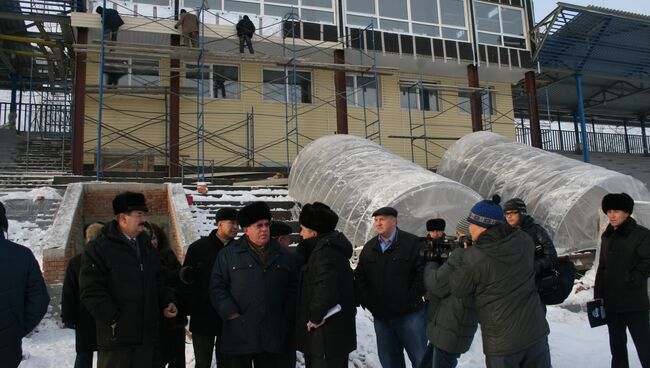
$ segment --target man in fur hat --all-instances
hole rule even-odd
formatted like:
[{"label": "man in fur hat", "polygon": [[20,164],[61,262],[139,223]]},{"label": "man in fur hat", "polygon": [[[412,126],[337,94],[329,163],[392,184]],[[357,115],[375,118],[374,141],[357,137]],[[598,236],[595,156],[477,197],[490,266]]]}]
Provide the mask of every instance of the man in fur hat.
[{"label": "man in fur hat", "polygon": [[650,274],[650,230],[638,224],[631,216],[635,201],[626,193],[609,193],[602,199],[602,210],[608,216],[609,224],[602,235],[600,257],[595,281],[594,298],[602,300],[605,307],[612,359],[611,367],[628,367],[627,340],[626,330],[628,329],[635,345],[642,367],[650,367],[650,351],[649,302],[647,288],[647,281]]},{"label": "man in fur hat", "polygon": [[297,272],[294,260],[288,251],[270,237],[271,210],[265,202],[254,202],[242,208],[238,215],[238,221],[244,233],[242,237],[234,241],[220,252],[213,268],[210,286],[210,300],[223,321],[222,340],[220,345],[221,355],[225,367],[240,368],[249,368],[254,362],[255,368],[278,367],[280,354],[284,349],[290,320],[295,311]]}]

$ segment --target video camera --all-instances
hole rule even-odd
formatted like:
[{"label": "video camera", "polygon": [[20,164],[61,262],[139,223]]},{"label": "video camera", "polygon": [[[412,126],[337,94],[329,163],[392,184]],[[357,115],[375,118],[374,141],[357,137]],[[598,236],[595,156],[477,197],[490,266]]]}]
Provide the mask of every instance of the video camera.
[{"label": "video camera", "polygon": [[425,237],[419,239],[423,242],[423,247],[420,252],[420,257],[422,257],[425,262],[437,262],[442,263],[446,261],[453,250],[457,248],[462,248],[466,245],[471,247],[471,239],[464,236],[459,237],[451,236],[444,236],[444,237],[433,239],[435,238]]}]

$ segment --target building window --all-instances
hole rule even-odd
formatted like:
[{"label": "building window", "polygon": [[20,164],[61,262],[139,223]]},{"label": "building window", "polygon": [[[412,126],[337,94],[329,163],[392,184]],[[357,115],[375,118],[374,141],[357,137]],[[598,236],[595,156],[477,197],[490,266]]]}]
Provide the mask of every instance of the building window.
[{"label": "building window", "polygon": [[213,95],[215,98],[232,99],[239,99],[240,97],[239,68],[237,66],[219,65],[213,65]]},{"label": "building window", "polygon": [[[488,90],[481,93],[481,97],[482,111],[484,115],[493,115],[494,111],[495,95],[493,91]],[[460,113],[471,113],[471,109],[470,98],[473,92],[462,91],[458,93],[459,102],[458,106]]]},{"label": "building window", "polygon": [[[294,95],[294,73],[288,70],[286,74],[284,70],[273,70],[263,69],[263,100],[275,101],[283,103],[293,101]],[[312,83],[311,72],[297,71],[295,74],[295,101],[302,103],[312,103],[312,92],[311,94]],[[288,94],[289,100],[285,99]]]},{"label": "building window", "polygon": [[210,67],[204,64],[203,72],[202,74],[199,65],[193,64],[185,64],[185,87],[189,87],[196,90],[196,95],[200,95],[200,89],[202,88],[204,97],[211,97],[210,78]]},{"label": "building window", "polygon": [[378,87],[374,76],[346,75],[346,89],[348,104],[355,106],[366,107],[377,107],[377,101],[381,107],[381,95],[378,94]]},{"label": "building window", "polygon": [[400,87],[400,104],[403,109],[414,109],[426,111],[439,111],[439,106],[438,91],[430,87],[428,88],[424,85],[421,86],[417,83],[405,81],[400,84],[407,84]]},{"label": "building window", "polygon": [[475,14],[476,18],[478,34],[478,42],[484,44],[526,49],[526,42],[524,34],[523,15],[524,10],[490,3],[474,1]]},{"label": "building window", "polygon": [[160,86],[159,65],[158,60],[140,59],[126,59],[106,58],[104,68],[104,84],[109,85],[138,86]]},{"label": "building window", "polygon": [[375,8],[375,1],[347,1],[346,15],[345,19],[347,26],[366,28],[372,23],[376,29],[392,32],[413,34],[457,40],[468,41],[468,33],[466,15],[465,0],[377,0],[379,5]]}]

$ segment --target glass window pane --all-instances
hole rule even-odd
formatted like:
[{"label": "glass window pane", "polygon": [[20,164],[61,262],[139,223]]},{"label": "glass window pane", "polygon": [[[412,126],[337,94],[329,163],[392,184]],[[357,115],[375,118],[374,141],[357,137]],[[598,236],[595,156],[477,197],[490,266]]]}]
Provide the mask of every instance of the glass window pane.
[{"label": "glass window pane", "polygon": [[440,0],[441,14],[441,24],[465,27],[466,26],[465,21],[464,0]]},{"label": "glass window pane", "polygon": [[525,39],[505,36],[503,38],[504,46],[512,47],[517,48],[526,49],[526,43]]},{"label": "glass window pane", "polygon": [[332,4],[332,0],[302,0],[302,5],[305,6],[312,6],[328,8],[330,9],[334,9]]},{"label": "glass window pane", "polygon": [[[264,10],[264,14],[273,16],[284,17],[288,14],[291,13],[291,7],[287,7],[272,5],[266,5],[265,3]],[[298,10],[294,8],[294,12]]]},{"label": "glass window pane", "polygon": [[228,11],[232,11],[240,13],[249,14],[253,15],[260,14],[260,7],[259,3],[254,3],[246,2],[231,0],[224,0],[224,10]]},{"label": "glass window pane", "polygon": [[501,46],[501,36],[494,34],[490,34],[486,33],[478,32],[478,39],[479,43],[486,44]]},{"label": "glass window pane", "polygon": [[285,97],[286,91],[285,78],[284,71],[268,70],[263,70],[263,100],[272,100],[284,103],[286,99]]},{"label": "glass window pane", "polygon": [[400,32],[408,32],[408,23],[406,22],[393,21],[393,20],[380,19],[380,29],[385,31]]},{"label": "glass window pane", "polygon": [[240,99],[240,87],[238,71],[238,67],[234,66],[214,65],[213,68],[214,93],[213,94],[215,98]]},{"label": "glass window pane", "polygon": [[358,97],[361,98],[357,101],[357,105],[361,106],[372,107],[377,107],[377,88],[374,77],[365,77],[357,76],[357,89],[360,96]]},{"label": "glass window pane", "polygon": [[333,13],[329,12],[313,10],[309,9],[302,9],[302,14],[301,19],[304,21],[315,22],[319,22],[333,24]]},{"label": "glass window pane", "polygon": [[448,39],[467,41],[467,31],[465,30],[450,28],[443,27],[442,30],[442,37]]},{"label": "glass window pane", "polygon": [[438,98],[437,91],[435,90],[424,89],[423,94],[422,109],[426,111],[439,111],[438,102]]},{"label": "glass window pane", "polygon": [[490,91],[481,95],[482,108],[484,114],[487,115],[492,115],[493,113],[493,95]]},{"label": "glass window pane", "polygon": [[356,97],[355,88],[355,77],[351,76],[347,76],[345,77],[346,83],[346,89],[347,103],[350,105],[356,105],[356,100],[355,95]]},{"label": "glass window pane", "polygon": [[271,3],[287,4],[290,5],[298,5],[298,1],[296,0],[272,0],[268,2],[265,1],[265,5]]},{"label": "glass window pane", "polygon": [[[183,3],[183,7],[193,9],[197,9],[201,7],[202,5],[203,0],[184,0]],[[207,4],[210,10],[221,10],[221,0],[207,0]]]},{"label": "glass window pane", "polygon": [[417,89],[414,87],[408,88],[410,87],[400,87],[400,104],[401,108],[408,109],[410,106],[410,109],[417,109]]},{"label": "glass window pane", "polygon": [[[295,87],[296,97],[296,101],[300,103],[311,103],[311,73],[307,72],[296,72],[296,82]],[[294,95],[294,83],[293,73],[289,72],[288,78],[289,88],[289,96],[291,100]]]},{"label": "glass window pane", "polygon": [[131,64],[132,68],[131,75],[131,85],[142,86],[146,86],[159,85],[160,79],[158,73],[158,61],[152,60],[132,60]]},{"label": "glass window pane", "polygon": [[482,31],[495,32],[500,33],[499,7],[495,5],[478,2],[474,2],[475,8],[475,12],[477,24],[477,28]]},{"label": "glass window pane", "polygon": [[[199,92],[199,85],[201,76],[199,67],[195,64],[185,64],[185,79],[184,86],[189,87],[195,89],[197,96]],[[209,97],[211,93],[210,88],[210,71],[209,66],[204,66],[203,81],[203,85],[202,85],[204,96]]]},{"label": "glass window pane", "polygon": [[469,92],[459,92],[458,97],[459,104],[458,105],[459,112],[464,113],[471,113],[470,99],[471,93]]},{"label": "glass window pane", "polygon": [[378,24],[375,18],[371,17],[360,16],[354,15],[348,15],[347,18],[347,24],[350,26],[354,26],[365,27],[369,26],[372,21],[375,26]]},{"label": "glass window pane", "polygon": [[347,10],[350,11],[371,14],[375,14],[374,1],[362,0],[347,0]]},{"label": "glass window pane", "polygon": [[424,35],[434,37],[439,37],[440,35],[440,30],[438,26],[432,26],[413,23],[412,26],[412,30],[413,34]]},{"label": "glass window pane", "polygon": [[522,19],[522,11],[520,10],[507,8],[503,7],[505,8],[501,8],[501,12],[503,27],[503,33],[511,34],[520,36],[524,35]]},{"label": "glass window pane", "polygon": [[379,15],[389,17],[403,19],[407,19],[407,9],[406,0],[378,0]]},{"label": "glass window pane", "polygon": [[411,0],[411,16],[413,21],[418,21],[432,23],[438,23],[438,18],[437,1],[433,0]]}]

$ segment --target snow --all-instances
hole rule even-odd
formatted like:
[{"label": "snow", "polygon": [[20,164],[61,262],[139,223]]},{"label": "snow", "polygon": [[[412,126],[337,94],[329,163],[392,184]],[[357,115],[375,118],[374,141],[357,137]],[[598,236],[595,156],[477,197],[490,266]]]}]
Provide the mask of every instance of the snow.
[{"label": "snow", "polygon": [[47,199],[54,200],[61,200],[62,197],[58,190],[50,187],[42,187],[26,192],[19,192],[21,191],[7,193],[5,196],[0,193],[0,201],[23,199],[30,199],[34,201],[39,200]]},{"label": "snow", "polygon": [[[582,305],[592,298],[593,272],[589,272],[578,283],[584,290],[570,296],[562,306],[548,306],[547,318],[551,329],[549,337],[553,366],[557,368],[592,367],[608,367],[610,359],[607,329],[603,327],[591,329],[585,312],[573,312],[567,308],[573,305]],[[74,332],[59,325],[59,317],[49,313],[30,336],[23,339],[24,360],[19,368],[72,367],[75,359],[74,341]],[[351,353],[349,367],[356,368],[366,367],[371,368],[380,368],[376,347],[374,330],[371,313],[359,308],[357,315],[357,350]],[[39,262],[42,262],[42,245],[40,241],[44,232],[38,229],[37,225],[32,223],[10,221],[9,239],[21,239],[22,244],[31,248]],[[458,366],[462,368],[485,367],[479,329],[469,351],[461,356]],[[630,367],[639,368],[640,364],[632,341],[628,337],[628,348],[630,360]],[[186,344],[187,367],[193,367],[194,362],[191,344]],[[299,366],[303,367],[302,358],[298,358]],[[411,366],[406,358],[407,368]],[[27,197],[31,195],[24,192]]]}]

